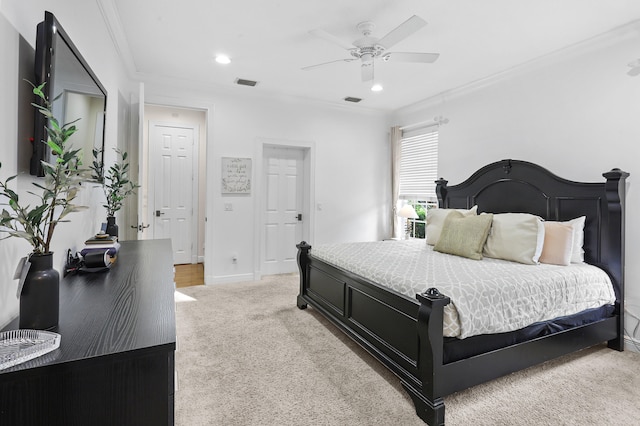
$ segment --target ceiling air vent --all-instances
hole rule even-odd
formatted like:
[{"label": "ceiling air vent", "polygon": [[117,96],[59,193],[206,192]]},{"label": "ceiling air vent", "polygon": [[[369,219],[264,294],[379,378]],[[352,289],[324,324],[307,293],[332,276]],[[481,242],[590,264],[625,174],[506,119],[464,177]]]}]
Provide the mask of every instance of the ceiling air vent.
[{"label": "ceiling air vent", "polygon": [[245,79],[237,78],[235,81],[236,84],[241,85],[249,86],[253,87],[257,85],[258,83],[259,82]]},{"label": "ceiling air vent", "polygon": [[350,102],[357,103],[363,100],[361,98],[353,97],[346,97],[345,96],[344,101]]}]

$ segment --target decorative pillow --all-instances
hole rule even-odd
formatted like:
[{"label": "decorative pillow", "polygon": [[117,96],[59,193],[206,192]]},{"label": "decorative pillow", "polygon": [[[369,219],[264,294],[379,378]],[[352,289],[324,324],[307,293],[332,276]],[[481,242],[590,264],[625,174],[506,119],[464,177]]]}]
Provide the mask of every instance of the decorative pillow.
[{"label": "decorative pillow", "polygon": [[567,223],[557,222],[544,222],[545,233],[544,234],[544,246],[539,261],[543,263],[567,266],[571,263],[573,247],[574,234],[574,230],[573,226]]},{"label": "decorative pillow", "polygon": [[571,263],[584,263],[584,251],[583,247],[584,243],[584,228],[586,216],[582,216],[563,223],[570,224],[573,228],[573,246],[571,258]]},{"label": "decorative pillow", "polygon": [[458,211],[450,211],[445,220],[441,232],[440,237],[434,247],[434,250],[444,253],[452,254],[477,260],[481,260],[483,247],[487,238],[492,221],[493,214],[488,214],[468,216]]},{"label": "decorative pillow", "polygon": [[526,264],[537,264],[544,244],[544,226],[541,218],[532,214],[524,213],[504,213],[493,215],[493,223],[484,248],[484,256],[513,261]]},{"label": "decorative pillow", "polygon": [[475,216],[477,213],[477,206],[474,206],[470,209],[442,209],[438,208],[434,209],[428,209],[426,217],[426,243],[429,245],[435,245],[440,237],[440,236],[445,220],[450,212],[455,211],[462,213],[465,216]]},{"label": "decorative pillow", "polygon": [[571,257],[571,263],[584,263],[584,251],[583,247],[584,243],[584,228],[586,216],[582,216],[568,221],[562,222],[557,222],[549,221],[544,223],[558,223],[572,226],[573,232],[573,241]]}]

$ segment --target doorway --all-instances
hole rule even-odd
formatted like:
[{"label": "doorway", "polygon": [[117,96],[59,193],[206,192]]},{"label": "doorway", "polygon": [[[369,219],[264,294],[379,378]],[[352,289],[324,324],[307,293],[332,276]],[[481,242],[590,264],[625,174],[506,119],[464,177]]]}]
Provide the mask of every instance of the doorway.
[{"label": "doorway", "polygon": [[261,176],[262,187],[260,191],[261,197],[259,221],[260,239],[259,267],[260,273],[266,275],[297,272],[296,246],[301,240],[309,239],[312,220],[310,199],[312,199],[311,186],[311,148],[307,146],[278,144],[268,144],[262,145]]},{"label": "doorway", "polygon": [[197,241],[194,213],[197,202],[197,163],[194,156],[195,142],[199,131],[197,125],[149,122],[149,158],[148,215],[152,228],[150,234],[155,238],[170,238],[172,242],[174,264],[195,263],[197,257],[194,253],[194,242]]}]

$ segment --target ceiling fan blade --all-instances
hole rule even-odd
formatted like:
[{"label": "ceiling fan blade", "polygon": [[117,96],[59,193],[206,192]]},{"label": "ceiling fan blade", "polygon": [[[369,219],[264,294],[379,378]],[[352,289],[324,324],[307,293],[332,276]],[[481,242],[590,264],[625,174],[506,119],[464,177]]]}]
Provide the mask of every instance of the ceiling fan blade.
[{"label": "ceiling fan blade", "polygon": [[315,36],[336,44],[346,49],[350,50],[356,48],[353,44],[346,42],[335,36],[321,29],[310,30],[309,33]]},{"label": "ceiling fan blade", "polygon": [[413,16],[390,32],[379,40],[377,43],[387,49],[401,41],[423,27],[428,23],[415,14]]},{"label": "ceiling fan blade", "polygon": [[626,73],[630,76],[636,76],[640,74],[640,66],[637,66],[632,68]]},{"label": "ceiling fan blade", "polygon": [[351,62],[355,60],[357,60],[357,58],[347,58],[345,59],[341,59],[327,62],[313,65],[304,67],[300,69],[307,71],[306,70],[316,69],[315,68],[335,63],[340,62]]},{"label": "ceiling fan blade", "polygon": [[373,62],[367,64],[363,63],[361,66],[361,70],[362,82],[365,82],[373,80],[374,76]]},{"label": "ceiling fan blade", "polygon": [[390,61],[399,62],[422,63],[433,63],[439,58],[439,54],[435,53],[424,53],[402,52],[391,52],[383,54],[382,59],[386,62]]}]

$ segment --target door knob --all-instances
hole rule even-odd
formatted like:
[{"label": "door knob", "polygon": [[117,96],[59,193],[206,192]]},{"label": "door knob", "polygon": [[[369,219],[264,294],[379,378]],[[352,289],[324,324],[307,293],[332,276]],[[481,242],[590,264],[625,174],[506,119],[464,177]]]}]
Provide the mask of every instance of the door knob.
[{"label": "door knob", "polygon": [[143,223],[141,224],[133,226],[132,224],[131,228],[136,229],[141,232],[145,229],[150,227],[150,224],[144,225]]}]

